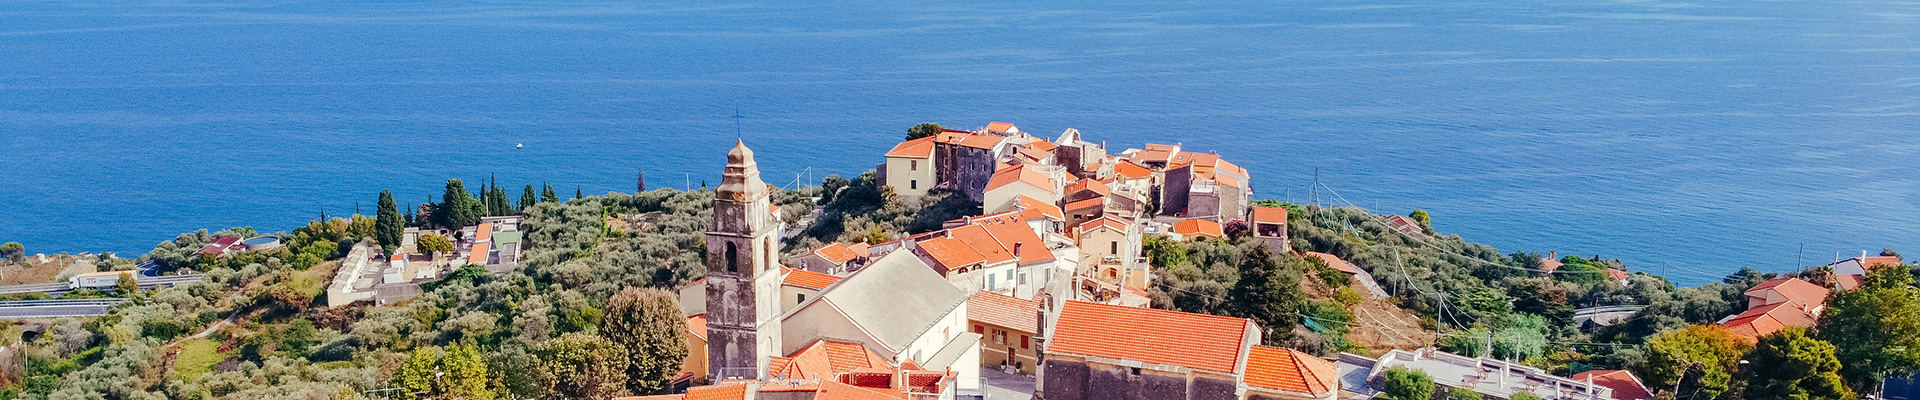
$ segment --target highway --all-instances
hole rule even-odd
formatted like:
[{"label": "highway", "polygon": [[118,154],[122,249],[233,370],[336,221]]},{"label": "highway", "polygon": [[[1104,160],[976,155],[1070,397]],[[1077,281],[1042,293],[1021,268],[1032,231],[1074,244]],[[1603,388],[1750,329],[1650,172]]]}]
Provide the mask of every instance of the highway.
[{"label": "highway", "polygon": [[[58,296],[70,290],[66,282],[47,283],[0,286],[0,294],[45,293],[51,296]],[[188,274],[184,275],[148,276],[139,276],[135,278],[142,288],[152,288],[160,286],[174,286],[201,280],[203,274]]]},{"label": "highway", "polygon": [[48,318],[59,317],[92,316],[106,315],[114,305],[127,300],[122,298],[111,298],[109,299],[80,299],[44,300],[0,301],[0,319]]}]

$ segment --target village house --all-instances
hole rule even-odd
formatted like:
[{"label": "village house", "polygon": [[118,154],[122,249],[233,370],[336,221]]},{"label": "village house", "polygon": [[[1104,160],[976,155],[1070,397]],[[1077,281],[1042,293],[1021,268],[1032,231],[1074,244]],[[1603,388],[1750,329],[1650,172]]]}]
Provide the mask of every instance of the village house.
[{"label": "village house", "polygon": [[1291,349],[1260,346],[1260,329],[1248,319],[1070,301],[1064,303],[1043,348],[1044,362],[1037,390],[1048,400],[1113,399],[1249,399],[1334,400],[1339,393],[1338,368],[1331,362]]},{"label": "village house", "polygon": [[1144,290],[1147,285],[1149,270],[1142,247],[1143,233],[1140,225],[1115,216],[1107,216],[1076,226],[1074,233],[1087,260],[1082,264],[1089,266],[1091,276],[1112,283],[1120,283],[1124,280],[1124,286]]},{"label": "village house", "polygon": [[1063,262],[1056,252],[1064,247],[1058,241],[1045,239],[1020,214],[1006,213],[964,219],[965,224],[920,236],[908,243],[911,252],[924,258],[934,271],[964,290],[994,292],[1022,298],[1031,298],[1045,282],[1055,268],[1069,268],[1077,263]]},{"label": "village house", "polygon": [[1611,389],[1612,398],[1616,400],[1651,400],[1655,399],[1643,382],[1630,372],[1625,370],[1592,370],[1576,374],[1571,378],[1576,381],[1586,382]]},{"label": "village house", "polygon": [[1795,278],[1777,278],[1757,285],[1745,292],[1749,307],[1745,312],[1725,318],[1720,324],[1736,335],[1746,339],[1750,342],[1788,327],[1812,328],[1816,325],[1829,292],[1826,288]]},{"label": "village house", "polygon": [[817,297],[819,293],[840,280],[842,277],[816,272],[782,267],[784,275],[781,289],[782,303],[781,312],[786,312],[813,297]]},{"label": "village house", "polygon": [[849,245],[838,243],[831,243],[815,249],[792,260],[793,265],[799,269],[826,274],[843,274],[857,268],[859,263],[867,258],[869,246],[864,243]]},{"label": "village house", "polygon": [[984,202],[984,193],[998,166],[1002,153],[1010,153],[1007,137],[994,135],[949,131],[933,135],[935,146],[934,161],[937,186],[954,190],[974,201]]},{"label": "village house", "polygon": [[1065,172],[1055,167],[1050,167],[1034,164],[1015,164],[1001,168],[993,174],[992,179],[984,189],[982,208],[988,214],[1010,211],[1019,206],[1019,197],[1027,197],[1049,203],[1059,203],[1062,187],[1056,178]]},{"label": "village house", "polygon": [[1177,240],[1188,241],[1225,238],[1225,234],[1221,224],[1211,220],[1196,218],[1179,221],[1172,224],[1171,229],[1172,237]]},{"label": "village house", "polygon": [[935,172],[935,165],[933,157],[936,145],[934,137],[929,136],[902,142],[885,154],[886,162],[880,169],[880,174],[885,177],[880,180],[892,188],[896,195],[907,197],[916,197],[923,196],[938,183]]},{"label": "village house", "polygon": [[1250,225],[1252,237],[1263,242],[1269,250],[1276,254],[1284,254],[1292,251],[1288,230],[1288,214],[1286,209],[1274,207],[1253,207],[1247,219]]},{"label": "village house", "polygon": [[1861,256],[1838,261],[1827,267],[1832,271],[1835,286],[1841,290],[1855,290],[1864,284],[1864,278],[1868,271],[1879,266],[1895,266],[1902,265],[1902,259],[1897,256],[1868,256],[1866,251],[1862,251]]},{"label": "village house", "polygon": [[967,329],[967,300],[970,295],[933,273],[933,269],[911,253],[894,252],[879,259],[781,316],[781,343],[788,343],[781,354],[792,354],[816,340],[827,339],[859,343],[896,365],[908,363],[931,370],[953,372],[951,388],[961,392],[977,392],[980,388],[980,336]]},{"label": "village house", "polygon": [[975,293],[968,299],[968,321],[974,333],[982,335],[981,356],[980,362],[984,366],[994,368],[1007,368],[1028,375],[1035,373],[1038,363],[1038,353],[1033,338],[1037,335],[1041,307],[1038,301],[981,291]]}]

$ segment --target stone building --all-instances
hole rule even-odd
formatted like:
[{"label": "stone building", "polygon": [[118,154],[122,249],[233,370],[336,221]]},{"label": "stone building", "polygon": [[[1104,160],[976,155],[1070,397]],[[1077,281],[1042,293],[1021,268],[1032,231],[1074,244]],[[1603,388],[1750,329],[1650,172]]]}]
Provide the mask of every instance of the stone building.
[{"label": "stone building", "polygon": [[713,203],[713,218],[705,238],[707,246],[706,303],[709,381],[716,382],[728,379],[756,379],[765,371],[769,357],[780,355],[780,302],[782,274],[775,264],[778,259],[777,232],[768,194],[768,185],[762,181],[751,150],[739,142],[728,154],[728,163]]},{"label": "stone building", "polygon": [[1248,319],[1072,301],[1063,304],[1050,332],[1044,332],[1042,369],[1038,387],[1041,397],[1050,400],[1111,399],[1208,399],[1229,400],[1252,399],[1334,400],[1339,393],[1338,369],[1333,362],[1290,349],[1259,346],[1262,331]]}]

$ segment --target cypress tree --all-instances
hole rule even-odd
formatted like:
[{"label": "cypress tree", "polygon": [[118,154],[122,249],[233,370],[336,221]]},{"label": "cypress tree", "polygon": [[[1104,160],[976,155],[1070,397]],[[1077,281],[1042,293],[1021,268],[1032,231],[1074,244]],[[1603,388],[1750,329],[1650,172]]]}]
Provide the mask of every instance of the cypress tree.
[{"label": "cypress tree", "polygon": [[443,200],[440,206],[436,208],[435,216],[443,227],[454,229],[477,224],[480,218],[477,208],[479,204],[464,187],[463,181],[456,179],[450,179],[447,183],[443,195]]},{"label": "cypress tree", "polygon": [[401,242],[406,222],[399,212],[395,201],[389,191],[383,190],[379,195],[376,219],[376,236],[385,251],[390,254],[398,247]]},{"label": "cypress tree", "polygon": [[638,170],[637,175],[637,189],[636,194],[641,193],[647,191],[644,170]]},{"label": "cypress tree", "polygon": [[583,196],[583,192],[580,187],[576,186],[576,193],[575,200],[581,199],[585,196]]},{"label": "cypress tree", "polygon": [[556,203],[560,201],[557,194],[550,183],[544,183],[544,187],[541,198],[541,202],[546,203]]},{"label": "cypress tree", "polygon": [[512,215],[516,213],[509,199],[509,196],[505,190],[497,185],[492,188],[494,192],[493,197],[495,203],[493,207],[496,211],[496,216]]},{"label": "cypress tree", "polygon": [[519,209],[522,212],[531,207],[537,200],[537,196],[533,187],[531,184],[527,184],[520,198]]}]

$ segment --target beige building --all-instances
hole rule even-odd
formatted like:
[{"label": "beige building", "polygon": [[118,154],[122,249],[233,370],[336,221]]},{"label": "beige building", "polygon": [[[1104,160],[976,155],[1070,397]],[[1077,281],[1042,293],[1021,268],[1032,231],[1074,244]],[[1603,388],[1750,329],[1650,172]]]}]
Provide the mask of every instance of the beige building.
[{"label": "beige building", "polygon": [[983,212],[991,214],[1013,211],[1019,208],[1022,196],[1048,203],[1058,203],[1061,198],[1059,183],[1054,178],[1052,171],[1046,171],[1047,167],[1027,164],[1004,167],[996,171],[987,185],[984,193]]},{"label": "beige building", "polygon": [[935,167],[933,158],[935,147],[935,137],[926,137],[903,142],[887,153],[884,169],[885,184],[893,188],[895,194],[902,196],[924,196],[936,183]]},{"label": "beige building", "polygon": [[974,293],[968,302],[968,319],[973,332],[982,335],[981,356],[980,362],[983,367],[1016,370],[1022,374],[1033,375],[1038,367],[1038,352],[1034,338],[1038,329],[1040,315],[1040,302],[983,291]]}]

